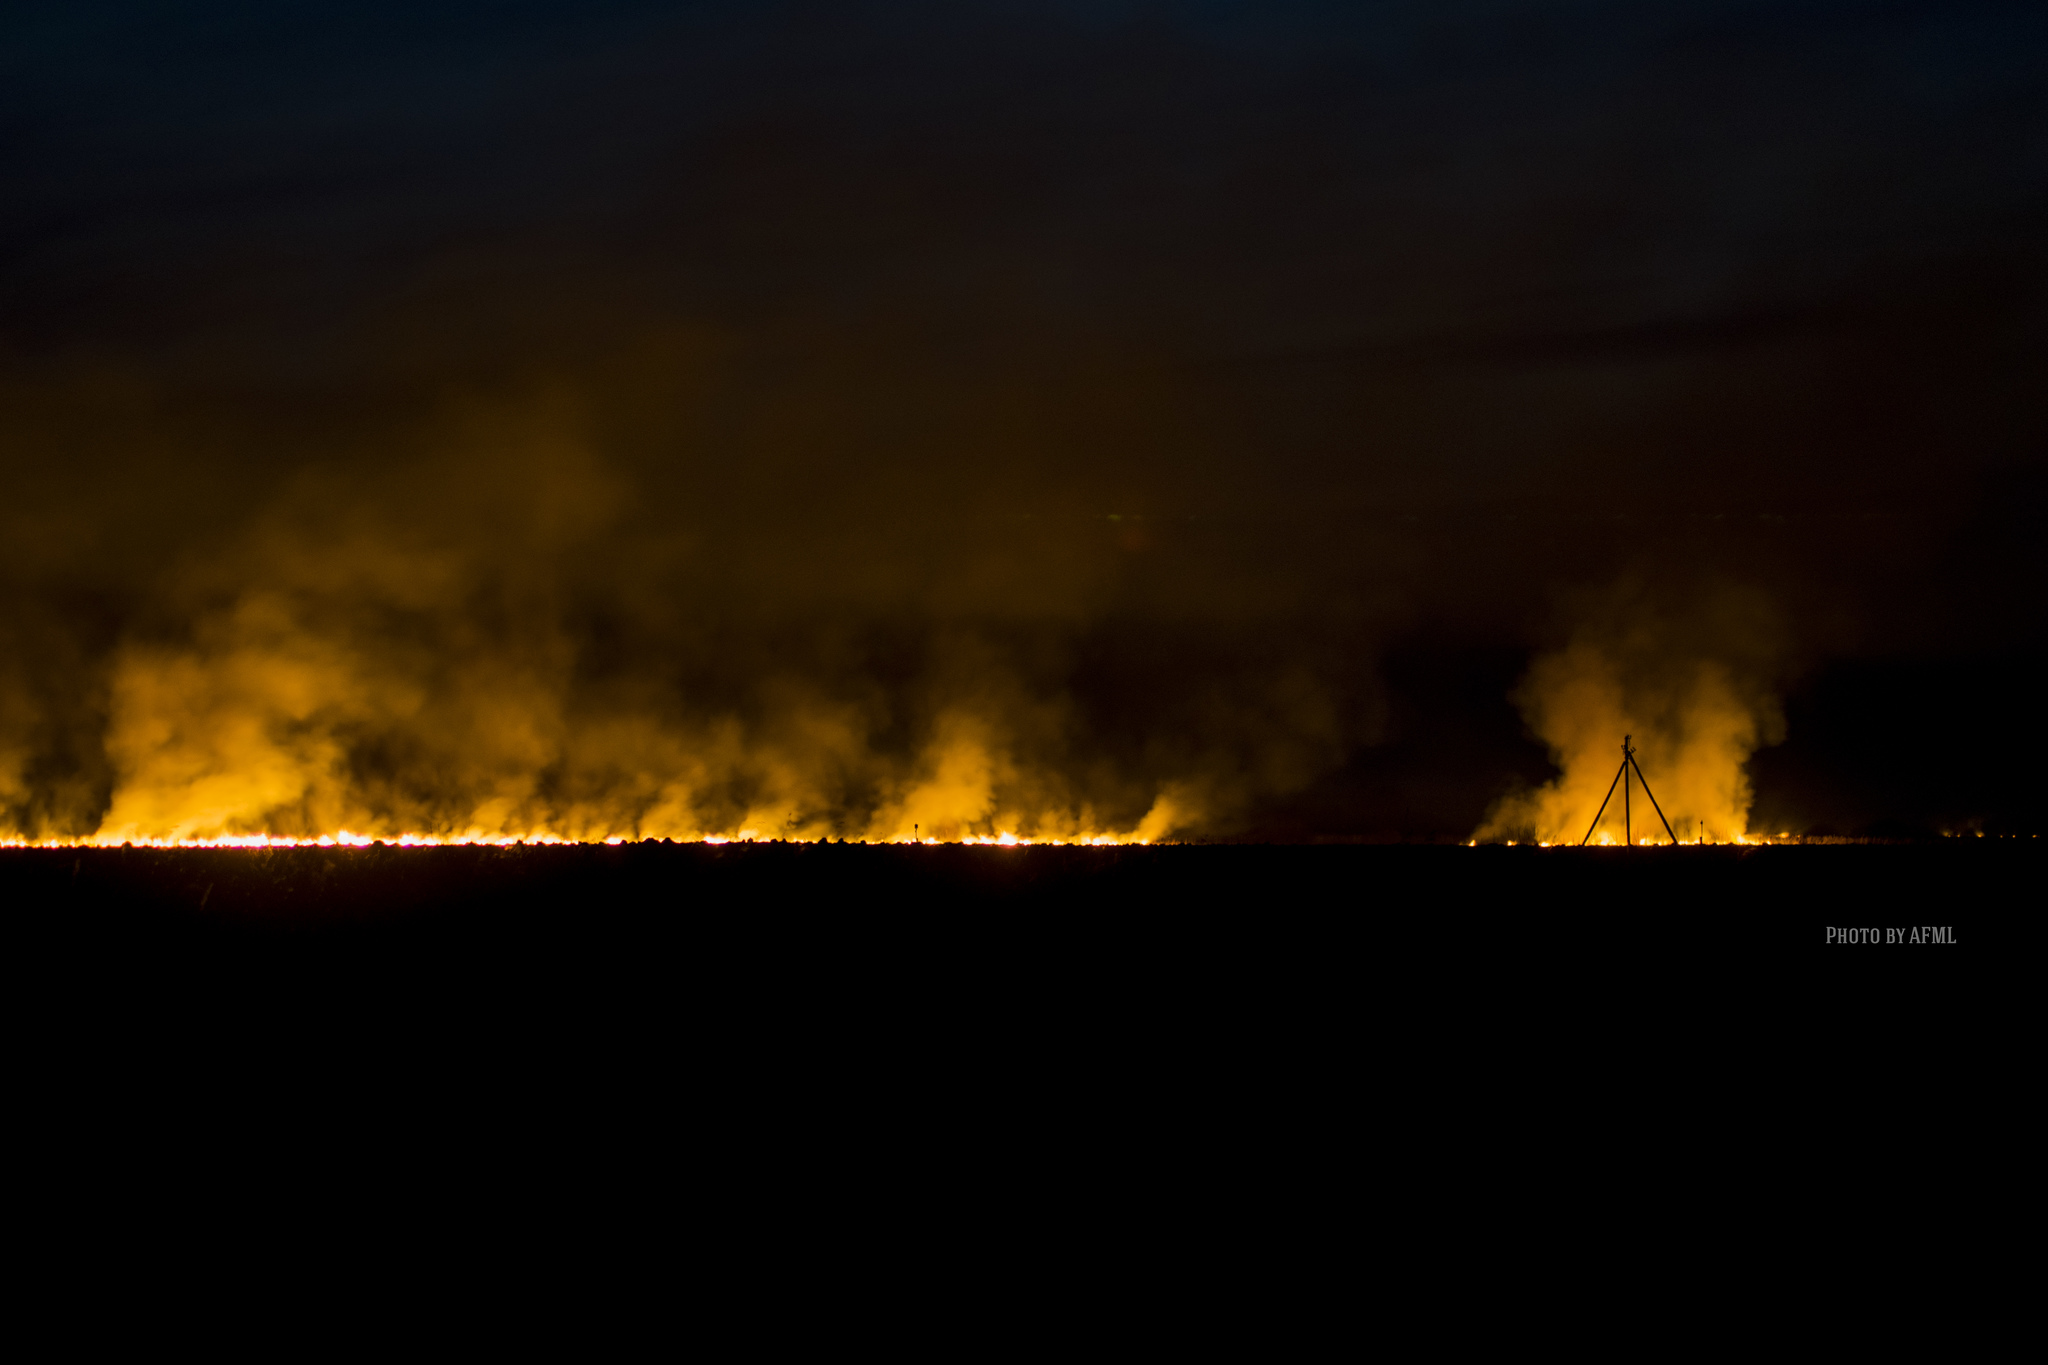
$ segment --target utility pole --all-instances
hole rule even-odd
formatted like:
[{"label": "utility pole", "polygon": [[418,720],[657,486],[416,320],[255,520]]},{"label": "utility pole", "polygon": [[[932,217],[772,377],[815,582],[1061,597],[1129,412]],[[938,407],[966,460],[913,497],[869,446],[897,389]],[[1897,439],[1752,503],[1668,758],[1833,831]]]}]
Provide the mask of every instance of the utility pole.
[{"label": "utility pole", "polygon": [[1632,745],[1632,736],[1625,735],[1621,766],[1581,844],[1586,845],[1609,803],[1616,785],[1621,785],[1624,795],[1625,842],[1632,846],[1632,823],[1630,807],[1630,773],[1633,768],[1635,779],[1641,781],[1650,800],[1674,845],[1679,842],[1634,758],[1635,751]]}]

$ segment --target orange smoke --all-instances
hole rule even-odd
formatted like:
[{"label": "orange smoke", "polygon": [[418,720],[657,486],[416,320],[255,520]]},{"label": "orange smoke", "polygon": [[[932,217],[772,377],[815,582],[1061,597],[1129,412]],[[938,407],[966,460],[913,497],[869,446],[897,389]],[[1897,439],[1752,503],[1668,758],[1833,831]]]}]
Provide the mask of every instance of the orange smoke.
[{"label": "orange smoke", "polygon": [[[1783,720],[1773,684],[1783,639],[1769,604],[1751,594],[1723,587],[1677,611],[1658,603],[1636,583],[1624,583],[1595,604],[1565,647],[1540,655],[1513,695],[1533,733],[1548,746],[1560,775],[1537,789],[1511,793],[1498,802],[1474,838],[1576,844],[1586,835],[1620,768],[1622,736],[1633,735],[1640,771],[1682,842],[1745,839],[1753,794],[1746,764],[1757,748],[1783,740]],[[1637,786],[1633,826],[1636,840],[1666,841],[1664,827]],[[1617,790],[1591,841],[1619,843],[1623,838],[1622,794]]]},{"label": "orange smoke", "polygon": [[[1327,685],[1287,660],[1213,688],[1117,755],[1099,752],[1059,665],[1032,656],[998,625],[913,616],[922,632],[880,667],[770,636],[811,589],[788,581],[734,582],[731,561],[700,566],[688,536],[634,520],[629,478],[600,458],[570,406],[545,402],[459,415],[430,432],[431,446],[365,473],[310,472],[237,531],[183,557],[108,650],[93,682],[104,786],[61,820],[36,814],[35,736],[47,710],[0,668],[0,796],[18,842],[222,846],[660,839],[1123,843],[1181,838],[1242,810],[1254,796],[1302,784],[1336,760],[1343,740]],[[1102,589],[1061,560],[1075,587],[1049,576],[1064,621],[1077,623]],[[855,649],[829,630],[823,638],[843,655]]]}]

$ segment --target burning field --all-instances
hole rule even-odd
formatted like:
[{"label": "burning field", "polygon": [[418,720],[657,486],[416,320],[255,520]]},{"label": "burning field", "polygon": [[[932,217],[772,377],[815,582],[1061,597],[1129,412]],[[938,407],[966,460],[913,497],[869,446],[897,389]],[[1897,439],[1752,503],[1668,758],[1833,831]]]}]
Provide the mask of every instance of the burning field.
[{"label": "burning field", "polygon": [[[1901,1088],[2030,1031],[2048,804],[2048,384],[2048,8],[2038,3],[1328,4],[1328,0],[147,3],[9,5],[0,19],[0,917],[20,1198],[58,1211],[21,1243],[56,1285],[145,1284],[125,1264],[203,1265],[247,1317],[351,1325],[363,1306],[464,1303],[513,1284],[520,1325],[570,1311],[598,1352],[645,1304],[663,1340],[864,1338],[869,1321],[996,1335],[1137,1297],[1156,1244],[1218,1284],[1190,1320],[1283,1284],[1256,1354],[1356,1312],[1358,1244],[1391,1245],[1425,1282],[1468,1280],[1473,1226],[1544,1235],[1620,1199],[1629,1230],[1795,1190],[1865,1194],[1836,1158],[1922,1109],[1953,1129],[1968,1170],[1979,1131],[2028,1131]],[[1860,1065],[1872,1084],[1838,1105],[1829,1081]],[[1920,1185],[1955,1206],[1938,1150]]]},{"label": "burning field", "polygon": [[[2041,245],[2032,33],[2010,6],[1799,22],[1753,5],[1714,20],[1653,7],[1621,26],[1587,10],[1523,29],[1451,7],[942,5],[910,23],[879,8],[540,4],[507,11],[210,6],[40,20],[0,82],[0,415],[0,851],[16,901],[58,923],[73,905],[209,927],[627,914],[953,903],[1413,916],[1442,901],[1518,908],[1639,883],[1658,904],[1894,895],[1880,869],[1976,865],[1936,835],[2042,833],[2034,754],[2043,635]],[[1984,714],[2021,752],[1958,737]],[[1776,846],[1834,837],[1900,840],[1850,849]]]},{"label": "burning field", "polygon": [[[514,404],[435,418],[396,464],[306,473],[149,574],[63,557],[16,582],[0,669],[0,835],[50,846],[822,841],[1117,845],[1242,836],[1385,740],[1396,705],[1379,663],[1403,610],[1364,591],[1399,558],[1470,550],[1471,530],[1456,530],[1448,547],[1389,532],[1339,551],[1257,522],[1158,520],[1134,554],[1117,518],[973,519],[916,537],[897,520],[808,523],[844,543],[796,546],[677,515],[669,469],[622,467],[572,418]],[[1679,590],[1628,576],[1565,609],[1570,635],[1530,666],[1511,696],[1556,773],[1464,814],[1331,833],[1552,843],[1577,838],[1599,805],[1619,736],[1630,732],[1684,842],[1751,838],[1748,760],[1785,733],[1778,700],[1790,652],[1769,595],[1725,581]],[[1308,611],[1290,602],[1317,584],[1345,593]]]}]

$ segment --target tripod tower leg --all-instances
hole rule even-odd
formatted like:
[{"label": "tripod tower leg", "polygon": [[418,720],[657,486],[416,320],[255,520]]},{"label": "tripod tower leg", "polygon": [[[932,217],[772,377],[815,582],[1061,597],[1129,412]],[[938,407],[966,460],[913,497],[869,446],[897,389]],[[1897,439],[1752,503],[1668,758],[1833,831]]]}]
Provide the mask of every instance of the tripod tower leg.
[{"label": "tripod tower leg", "polygon": [[1609,791],[1603,799],[1601,805],[1581,842],[1582,847],[1590,840],[1590,835],[1597,827],[1599,821],[1611,799],[1615,786],[1619,784],[1622,778],[1622,771],[1618,771],[1615,780],[1611,782]]},{"label": "tripod tower leg", "polygon": [[1646,794],[1650,799],[1674,846],[1678,843],[1675,833],[1651,790],[1646,778],[1641,773],[1640,769],[1631,755],[1627,761],[1631,766],[1635,766],[1636,777],[1643,782]]}]

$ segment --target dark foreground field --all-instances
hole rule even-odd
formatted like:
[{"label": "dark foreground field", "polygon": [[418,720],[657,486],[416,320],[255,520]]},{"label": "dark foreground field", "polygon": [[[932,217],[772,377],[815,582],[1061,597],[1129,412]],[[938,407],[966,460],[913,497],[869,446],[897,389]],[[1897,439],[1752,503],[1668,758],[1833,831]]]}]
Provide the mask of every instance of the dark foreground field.
[{"label": "dark foreground field", "polygon": [[[44,1144],[34,1170],[87,1170],[54,1190],[184,1191],[203,1210],[225,1188],[271,1201],[279,1228],[304,1226],[308,1199],[403,1217],[463,1190],[463,1227],[509,1228],[514,1245],[544,1216],[641,1221],[649,1238],[715,1242],[775,1264],[829,1233],[835,1265],[859,1262],[873,1230],[914,1227],[934,1250],[1020,1228],[1110,1265],[1113,1245],[1081,1247],[1072,1230],[1134,1220],[1151,1237],[1214,1239],[1221,1220],[1267,1220],[1341,1241],[1384,1214],[1388,1201],[1574,1199],[1621,1159],[1658,1163],[1682,1148],[1707,1157],[1670,1170],[1746,1190],[1764,1176],[1804,1179],[1836,1157],[1787,1144],[1801,1114],[1828,1116],[1850,1142],[2016,1090],[1977,1082],[2013,1040],[2038,967],[2039,845],[1977,840],[1925,845],[1578,851],[1495,848],[1192,846],[1097,850],[754,845],[230,851],[0,851],[17,1125]],[[1831,946],[1827,928],[1941,928],[1952,942]]]},{"label": "dark foreground field", "polygon": [[[1954,980],[2032,953],[2043,859],[2038,840],[1957,840],[1922,844],[1574,850],[1494,847],[1205,845],[1096,849],[752,844],[238,850],[3,850],[0,863],[14,967],[32,979],[70,979],[78,993],[203,1009],[208,1001],[268,997],[276,1009],[318,1001],[347,1010],[382,992],[396,1008],[485,1000],[495,1009],[646,1008],[710,999],[866,1010],[909,999],[971,1011],[1004,999],[1034,1010],[1059,993],[1190,1006],[1254,996],[1279,1004],[1405,991],[1480,969],[1525,991],[1545,981],[1617,989],[1715,974],[1771,979]],[[1831,927],[1879,942],[1830,943]]]}]

